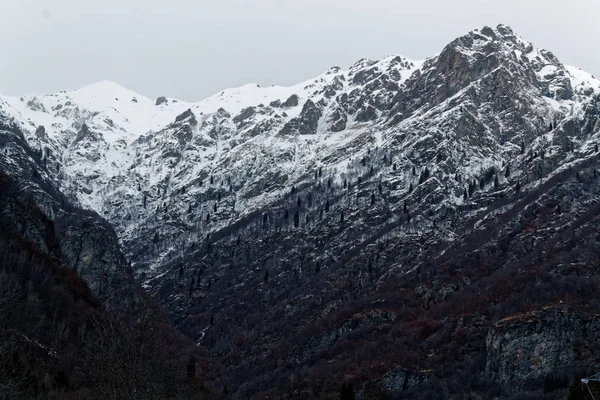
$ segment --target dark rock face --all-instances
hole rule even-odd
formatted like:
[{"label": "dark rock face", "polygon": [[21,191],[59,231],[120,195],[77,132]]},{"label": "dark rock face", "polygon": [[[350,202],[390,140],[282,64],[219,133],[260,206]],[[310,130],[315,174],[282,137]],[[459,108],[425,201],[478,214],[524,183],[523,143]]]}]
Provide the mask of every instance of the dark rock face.
[{"label": "dark rock face", "polygon": [[114,306],[124,306],[134,300],[134,290],[133,278],[122,253],[116,236],[112,228],[102,221],[95,220],[93,216],[85,217],[76,214],[62,216],[56,221],[57,231],[64,260],[71,270],[83,277],[90,285],[92,289],[101,299]]},{"label": "dark rock face", "polygon": [[599,341],[600,316],[593,314],[583,314],[566,306],[560,307],[546,307],[540,310],[510,317],[498,322],[490,329],[486,341],[487,356],[486,371],[486,379],[499,383],[516,395],[528,388],[539,386],[550,376],[569,377],[573,370],[586,361],[582,356],[582,348]]},{"label": "dark rock face", "polygon": [[79,131],[73,143],[77,143],[87,138],[88,137],[93,135],[92,131],[91,131],[87,125],[88,124],[83,124],[83,125]]},{"label": "dark rock face", "polygon": [[354,75],[353,78],[353,82],[356,84],[364,84],[373,79],[378,73],[378,71],[374,69],[368,69],[366,70],[361,70]]},{"label": "dark rock face", "polygon": [[346,129],[347,123],[347,116],[342,110],[338,109],[331,115],[330,119],[331,125],[330,130],[333,132],[340,132]]},{"label": "dark rock face", "polygon": [[168,102],[167,98],[162,96],[160,97],[158,97],[155,104],[157,106],[159,106],[163,104],[167,104]]},{"label": "dark rock face", "polygon": [[36,130],[35,134],[38,136],[41,141],[45,141],[46,142],[48,141],[48,137],[44,126],[40,125]]},{"label": "dark rock face", "polygon": [[403,395],[402,393],[419,386],[424,386],[431,383],[431,373],[427,371],[409,371],[398,368],[394,368],[383,376],[381,379],[376,381],[367,383],[361,393],[368,398],[387,397],[397,398]]},{"label": "dark rock face", "polygon": [[281,107],[286,108],[290,108],[295,107],[299,105],[299,98],[298,96],[294,94],[295,95],[291,95],[285,102],[281,104]]},{"label": "dark rock face", "polygon": [[250,118],[256,114],[256,110],[255,107],[249,107],[242,110],[240,114],[233,118],[233,122],[237,125],[239,126],[243,124],[246,120]]},{"label": "dark rock face", "polygon": [[310,100],[308,100],[303,107],[302,111],[299,117],[299,133],[303,135],[312,134],[316,134],[317,129],[319,120],[322,115],[322,110]]},{"label": "dark rock face", "polygon": [[310,100],[307,100],[303,107],[302,111],[299,116],[293,119],[284,126],[280,131],[280,135],[292,135],[296,134],[305,135],[313,135],[317,133],[318,124],[322,114],[322,109]]},{"label": "dark rock face", "polygon": [[323,93],[326,98],[330,99],[336,96],[337,92],[343,90],[344,86],[343,80],[343,76],[336,76],[332,82],[324,89]]},{"label": "dark rock face", "polygon": [[191,109],[189,109],[184,112],[176,117],[175,122],[180,122],[185,120],[189,118],[192,125],[197,125],[197,121],[195,116]]},{"label": "dark rock face", "polygon": [[365,122],[374,120],[378,118],[377,112],[374,107],[368,105],[363,110],[359,111],[355,119],[359,122]]},{"label": "dark rock face", "polygon": [[[78,208],[56,188],[48,176],[48,169],[43,160],[42,155],[31,149],[18,128],[0,128],[0,145],[7,151],[0,152],[0,172],[18,183],[20,187],[25,188],[32,199],[43,212],[53,219],[52,235],[56,238],[56,249],[69,269],[82,277],[89,283],[90,287],[109,307],[118,309],[133,304],[137,296],[132,272],[120,248],[118,239],[112,227],[96,213]],[[30,234],[26,236],[46,251],[52,250],[40,239],[44,236],[39,227],[22,220],[22,216],[6,209],[3,215]],[[86,140],[93,134],[85,124],[74,142]]]}]

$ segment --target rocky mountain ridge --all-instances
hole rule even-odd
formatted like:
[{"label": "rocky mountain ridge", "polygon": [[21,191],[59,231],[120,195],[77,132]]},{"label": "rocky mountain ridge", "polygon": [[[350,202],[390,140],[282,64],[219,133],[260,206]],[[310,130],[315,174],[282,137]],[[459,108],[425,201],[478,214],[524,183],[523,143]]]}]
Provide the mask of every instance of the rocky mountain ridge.
[{"label": "rocky mountain ridge", "polygon": [[[527,250],[554,255],[545,243],[568,229],[581,229],[581,239],[591,234],[585,226],[572,226],[581,214],[595,215],[597,146],[599,130],[600,81],[576,68],[563,65],[550,51],[538,50],[504,25],[473,31],[447,45],[438,55],[419,62],[393,55],[380,61],[361,60],[346,71],[335,67],[317,78],[289,88],[249,85],[227,90],[200,103],[187,103],[163,97],[153,101],[106,81],[74,92],[38,97],[0,98],[0,117],[19,128],[44,165],[44,176],[80,205],[95,210],[112,224],[140,282],[168,309],[179,328],[193,338],[217,367],[206,372],[207,379],[232,387],[237,396],[270,396],[270,390],[299,391],[324,359],[339,366],[332,378],[313,385],[329,391],[343,379],[360,384],[363,391],[384,390],[394,394],[435,378],[428,372],[432,358],[407,344],[408,360],[385,359],[366,376],[340,360],[344,343],[370,338],[375,343],[387,343],[383,326],[425,343],[459,328],[475,344],[458,355],[480,366],[492,317],[507,317],[496,309],[507,294],[498,289],[498,299],[487,299],[490,309],[469,308],[468,322],[431,316],[427,324],[403,309],[432,311],[443,306],[454,310],[456,299],[486,282],[489,276],[517,268],[511,263],[527,257]],[[534,383],[554,367],[547,366],[531,375],[509,372],[490,346],[486,377],[502,375],[504,392],[521,374]],[[14,163],[17,146],[4,146],[6,169]],[[556,272],[550,264],[535,278],[545,285]],[[548,217],[557,208],[570,219]],[[587,266],[597,257],[586,246]],[[289,383],[290,370],[302,377]],[[541,254],[535,266],[548,264]],[[386,376],[383,385],[372,376]],[[501,343],[493,337],[488,346]],[[439,354],[440,364],[449,361]]]}]

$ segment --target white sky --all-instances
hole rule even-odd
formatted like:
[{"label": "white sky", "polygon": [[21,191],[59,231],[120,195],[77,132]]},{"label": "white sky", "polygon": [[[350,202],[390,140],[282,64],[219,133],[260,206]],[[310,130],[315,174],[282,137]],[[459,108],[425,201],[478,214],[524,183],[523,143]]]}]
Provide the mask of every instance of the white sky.
[{"label": "white sky", "polygon": [[600,0],[360,0],[19,0],[0,0],[0,94],[44,93],[77,88],[101,80],[110,80],[150,97],[164,95],[190,101],[200,100],[225,88],[249,83],[289,85],[316,76],[335,64],[346,68],[362,57],[378,59],[390,54],[400,54],[413,59],[420,59],[437,53],[453,39],[473,29],[505,23],[536,46],[549,49],[565,63],[578,66],[598,76],[600,72],[599,30]]}]

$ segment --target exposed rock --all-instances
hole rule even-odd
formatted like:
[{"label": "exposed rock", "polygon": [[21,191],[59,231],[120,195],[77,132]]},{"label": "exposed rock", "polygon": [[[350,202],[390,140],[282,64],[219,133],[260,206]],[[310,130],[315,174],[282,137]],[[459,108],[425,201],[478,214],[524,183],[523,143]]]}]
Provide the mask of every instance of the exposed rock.
[{"label": "exposed rock", "polygon": [[248,119],[252,117],[256,114],[256,111],[255,107],[247,107],[240,112],[240,114],[233,118],[233,122],[237,124],[237,125],[241,125]]},{"label": "exposed rock", "polygon": [[155,104],[157,106],[164,104],[167,104],[168,101],[166,97],[160,96],[162,97],[158,97]]},{"label": "exposed rock", "polygon": [[367,107],[357,113],[356,117],[356,121],[359,122],[365,122],[375,120],[378,116],[377,112],[373,106],[369,105]]},{"label": "exposed rock", "polygon": [[330,120],[331,124],[330,129],[333,132],[340,132],[346,129],[347,119],[347,118],[346,114],[342,111],[338,109],[331,115]]},{"label": "exposed rock", "polygon": [[398,367],[393,369],[386,374],[379,380],[366,384],[362,391],[364,396],[371,398],[374,396],[397,398],[401,397],[403,392],[410,388],[412,388],[426,383],[431,377],[431,372],[420,372],[408,371]]},{"label": "exposed rock", "polygon": [[290,108],[295,107],[299,105],[299,97],[295,94],[293,94],[283,103],[281,105],[282,108]]},{"label": "exposed rock", "polygon": [[547,377],[560,377],[571,378],[573,372],[587,361],[580,358],[581,350],[576,347],[600,341],[600,315],[581,314],[566,307],[545,307],[544,309],[510,317],[498,322],[491,328],[486,340],[487,356],[486,379],[500,384],[509,393],[515,394],[532,387],[541,387]]},{"label": "exposed rock", "polygon": [[78,143],[79,142],[92,135],[93,135],[92,131],[89,129],[88,125],[84,123],[81,127],[73,143],[74,144]]},{"label": "exposed rock", "polygon": [[43,125],[39,125],[35,132],[35,133],[37,137],[41,140],[45,142],[47,142],[49,139],[44,126]]},{"label": "exposed rock", "polygon": [[295,134],[306,135],[313,135],[317,133],[318,124],[322,114],[322,109],[318,107],[315,103],[310,100],[307,100],[303,107],[302,111],[299,116],[291,120],[281,129],[280,134],[283,135],[291,135]]},{"label": "exposed rock", "polygon": [[195,116],[191,109],[189,109],[184,112],[176,117],[175,122],[180,122],[189,119],[189,122],[193,125],[197,125],[197,121]]},{"label": "exposed rock", "polygon": [[35,111],[46,112],[47,112],[46,108],[42,102],[36,97],[34,95],[34,97],[27,101],[27,107]]},{"label": "exposed rock", "polygon": [[[132,274],[125,257],[121,251],[118,239],[112,227],[95,212],[83,210],[73,206],[66,197],[55,188],[53,182],[45,178],[43,161],[19,135],[12,136],[0,127],[0,141],[10,141],[12,150],[10,159],[0,151],[0,175],[8,174],[13,180],[21,182],[29,191],[30,200],[38,204],[29,211],[31,215],[18,214],[15,207],[12,212],[2,214],[17,226],[21,226],[23,231],[46,251],[57,251],[66,266],[84,278],[99,297],[113,309],[125,308],[133,304],[137,296]],[[52,249],[43,242],[42,238],[48,236],[48,226],[42,227],[29,217],[35,216],[40,217],[37,213],[43,213],[42,219],[52,220],[51,233],[55,238],[59,249]],[[80,131],[82,141],[92,134],[85,124]],[[36,171],[32,178],[30,170]]]},{"label": "exposed rock", "polygon": [[72,215],[66,215],[57,219],[56,224],[62,252],[65,261],[73,271],[79,274],[89,283],[91,288],[105,301],[113,307],[121,307],[134,300],[134,288],[133,279],[125,258],[121,252],[117,238],[110,226],[91,217],[76,217]]},{"label": "exposed rock", "polygon": [[358,72],[353,76],[353,83],[356,84],[364,85],[365,84],[369,81],[375,78],[379,73],[379,71],[375,68],[365,70],[361,70]]},{"label": "exposed rock", "polygon": [[217,111],[217,112],[221,117],[226,118],[231,118],[231,114],[228,112],[223,108],[219,108]]}]

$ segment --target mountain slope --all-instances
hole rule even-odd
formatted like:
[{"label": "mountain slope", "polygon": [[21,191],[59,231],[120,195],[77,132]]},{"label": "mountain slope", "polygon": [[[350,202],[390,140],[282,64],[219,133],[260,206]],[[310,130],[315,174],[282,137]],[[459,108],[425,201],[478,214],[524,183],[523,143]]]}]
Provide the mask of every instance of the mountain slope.
[{"label": "mountain slope", "polygon": [[0,119],[0,271],[0,395],[8,399],[115,399],[134,398],[141,392],[145,398],[210,398],[199,376],[189,372],[194,356],[193,344],[176,332],[162,309],[144,293],[135,282],[112,227],[94,212],[74,207],[48,177],[44,157],[29,147],[18,127],[9,121]]},{"label": "mountain slope", "polygon": [[[447,45],[438,55],[419,62],[392,56],[379,61],[361,60],[346,71],[335,67],[317,78],[289,88],[248,85],[228,90],[195,104],[160,97],[156,102],[105,81],[77,91],[40,97],[2,98],[0,108],[5,118],[12,119],[44,161],[47,175],[73,200],[105,217],[114,227],[140,282],[168,309],[176,325],[214,360],[208,379],[232,389],[239,398],[307,389],[332,393],[344,379],[359,385],[361,392],[382,391],[394,397],[411,386],[416,398],[425,383],[443,377],[449,365],[460,365],[467,377],[487,365],[486,371],[463,388],[444,388],[450,393],[509,391],[520,378],[533,387],[552,373],[572,379],[565,366],[548,364],[532,373],[508,369],[494,357],[505,317],[537,307],[550,306],[543,314],[564,315],[558,303],[567,293],[573,305],[568,318],[596,325],[585,302],[593,289],[575,278],[575,291],[561,279],[565,263],[554,260],[574,256],[582,264],[576,275],[589,277],[596,262],[593,222],[597,197],[595,174],[600,111],[600,81],[585,72],[562,64],[551,52],[535,48],[504,25],[473,31]],[[470,345],[462,351],[436,351],[459,330]],[[537,284],[554,295],[534,297],[527,306],[517,306],[519,289],[530,295]],[[567,233],[583,243],[576,257],[572,245],[554,249],[548,244],[564,241]],[[461,309],[466,292],[493,292],[478,305],[473,298]],[[359,370],[348,354],[349,342],[361,350]],[[534,288],[513,280],[529,268]],[[569,353],[569,362],[593,360],[593,356]],[[481,383],[501,374],[499,387]],[[583,340],[582,330],[568,333],[569,340]],[[401,334],[408,338],[395,350],[390,346]],[[496,282],[513,281],[505,293]],[[567,351],[563,342],[555,345],[560,354]],[[549,217],[559,206],[563,217]],[[374,351],[373,342],[386,351]]]}]

